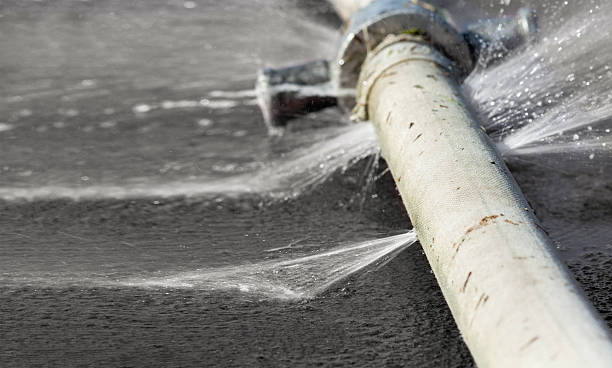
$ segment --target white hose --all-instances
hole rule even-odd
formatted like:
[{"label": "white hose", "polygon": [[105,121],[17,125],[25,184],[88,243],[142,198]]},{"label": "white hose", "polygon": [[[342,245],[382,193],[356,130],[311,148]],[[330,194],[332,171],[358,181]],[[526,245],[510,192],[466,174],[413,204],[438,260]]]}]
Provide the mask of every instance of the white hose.
[{"label": "white hose", "polygon": [[550,240],[538,222],[500,156],[469,110],[439,54],[426,44],[410,41],[410,37],[404,36],[383,42],[369,57],[362,70],[358,98],[361,103],[361,115],[367,114],[376,127],[383,155],[389,166],[421,243],[463,337],[479,367],[553,367],[612,368],[612,345],[608,329],[578,288],[564,265],[555,254]]}]

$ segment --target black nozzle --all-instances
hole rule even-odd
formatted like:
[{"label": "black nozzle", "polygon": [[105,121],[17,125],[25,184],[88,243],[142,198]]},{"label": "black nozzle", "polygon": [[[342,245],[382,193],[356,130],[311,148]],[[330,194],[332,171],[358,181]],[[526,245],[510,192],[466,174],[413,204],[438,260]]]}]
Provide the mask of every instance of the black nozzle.
[{"label": "black nozzle", "polygon": [[259,71],[256,87],[260,107],[263,113],[265,122],[271,133],[277,132],[279,127],[285,126],[290,119],[336,105],[337,100],[333,93],[330,82],[329,67],[327,60],[317,60],[308,63],[277,69],[266,68]]}]

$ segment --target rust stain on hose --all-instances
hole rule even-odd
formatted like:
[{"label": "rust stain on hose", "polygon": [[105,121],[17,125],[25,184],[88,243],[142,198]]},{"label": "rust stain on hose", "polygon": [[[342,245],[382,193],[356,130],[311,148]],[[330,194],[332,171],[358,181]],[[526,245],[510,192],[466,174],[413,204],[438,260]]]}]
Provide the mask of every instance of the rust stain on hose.
[{"label": "rust stain on hose", "polygon": [[464,283],[462,288],[460,290],[461,293],[464,293],[468,284],[469,281],[472,274],[471,270],[468,274],[466,279]]},{"label": "rust stain on hose", "polygon": [[472,226],[467,229],[462,237],[458,241],[453,243],[452,246],[455,250],[455,254],[452,256],[451,261],[453,261],[459,251],[461,246],[465,241],[470,233],[476,230],[480,229],[496,222],[495,220],[500,217],[504,216],[504,214],[496,214],[494,215],[486,216],[481,219],[477,225]]}]

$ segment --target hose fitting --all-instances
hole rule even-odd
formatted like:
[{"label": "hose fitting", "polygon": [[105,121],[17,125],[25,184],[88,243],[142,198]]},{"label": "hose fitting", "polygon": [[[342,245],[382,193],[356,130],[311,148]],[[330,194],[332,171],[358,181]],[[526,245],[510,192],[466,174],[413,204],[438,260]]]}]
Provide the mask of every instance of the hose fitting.
[{"label": "hose fitting", "polygon": [[[362,66],[368,54],[375,48],[389,35],[404,35],[419,36],[447,57],[459,76],[467,76],[474,66],[468,43],[452,24],[454,23],[448,14],[439,10],[426,2],[414,0],[379,0],[371,3],[354,14],[348,23],[335,63],[331,64],[332,83],[339,88],[356,88]],[[339,104],[347,111],[351,111],[355,104],[355,100],[348,98],[339,98]]]}]

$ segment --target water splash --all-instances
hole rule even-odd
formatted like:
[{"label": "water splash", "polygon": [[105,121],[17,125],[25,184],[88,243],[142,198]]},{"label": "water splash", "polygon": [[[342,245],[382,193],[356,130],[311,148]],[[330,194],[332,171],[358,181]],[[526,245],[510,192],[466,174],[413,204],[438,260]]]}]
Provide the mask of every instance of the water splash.
[{"label": "water splash", "polygon": [[132,107],[133,112],[138,115],[146,114],[155,110],[190,109],[205,108],[211,110],[219,109],[220,110],[228,110],[235,107],[253,105],[257,104],[257,99],[251,99],[243,101],[237,101],[235,96],[224,99],[210,99],[206,98],[198,100],[165,100],[160,103],[140,103]]},{"label": "water splash", "polygon": [[476,107],[488,131],[499,143],[500,148],[506,156],[545,153],[581,153],[584,158],[592,159],[598,156],[611,157],[612,137],[610,133],[612,112],[612,94],[609,89],[612,84],[612,44],[610,40],[612,32],[609,26],[609,16],[612,12],[612,3],[604,3],[577,14],[558,25],[557,29],[547,32],[539,42],[489,69],[474,71],[464,83],[464,89]]},{"label": "water splash", "polygon": [[372,267],[381,266],[392,259],[403,250],[417,241],[416,233],[412,230],[403,234],[348,245],[297,258],[276,260],[244,265],[210,269],[204,269],[156,278],[132,278],[119,283],[124,286],[162,288],[193,288],[209,290],[232,290],[274,298],[285,299],[299,299],[315,297],[332,285],[355,273]]},{"label": "water splash", "polygon": [[[152,178],[142,178],[131,180],[129,184],[88,185],[80,186],[63,186],[57,185],[33,187],[0,187],[0,200],[27,200],[63,198],[76,200],[93,199],[155,198],[207,196],[221,195],[230,197],[246,194],[265,195],[274,198],[288,198],[297,196],[323,182],[335,172],[346,169],[356,162],[378,152],[378,147],[372,124],[363,123],[349,126],[322,129],[309,133],[319,138],[314,143],[297,148],[261,164],[260,168],[247,173],[221,178],[199,178],[165,182],[152,182]],[[300,139],[311,142],[314,138],[305,133]]]}]

